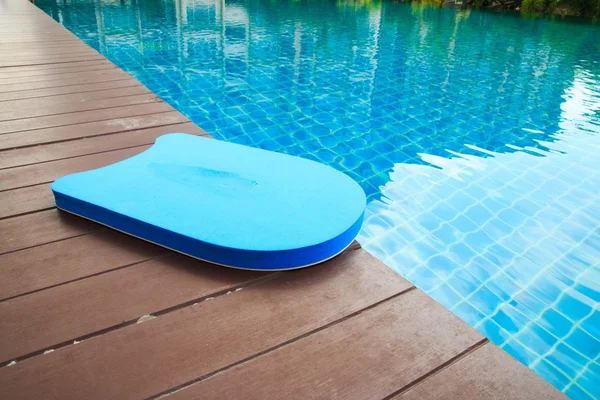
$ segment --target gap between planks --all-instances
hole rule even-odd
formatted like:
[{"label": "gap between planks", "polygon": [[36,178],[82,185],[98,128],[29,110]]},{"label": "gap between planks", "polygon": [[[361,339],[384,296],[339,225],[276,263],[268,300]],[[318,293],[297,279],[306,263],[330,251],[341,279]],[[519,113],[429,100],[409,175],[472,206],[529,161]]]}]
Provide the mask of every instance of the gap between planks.
[{"label": "gap between planks", "polygon": [[[0,137],[10,134],[17,134],[38,131],[46,129],[53,129],[73,126],[87,123],[107,121],[117,119],[144,116],[172,112],[176,112],[181,115],[167,103],[159,99],[147,103],[143,103],[111,108],[102,109],[97,113],[93,112],[96,110],[79,111],[75,112],[16,120],[16,121],[37,120],[37,125],[16,127],[3,129],[4,123],[0,122]],[[56,117],[65,117],[65,120],[61,122]],[[118,115],[110,115],[111,110]]]},{"label": "gap between planks", "polygon": [[[36,147],[35,151],[27,147],[12,149],[0,150],[0,170],[34,165],[98,154],[150,145],[160,136],[171,133],[183,133],[210,138],[208,134],[191,122],[172,123],[129,131],[123,131],[91,137],[76,138],[55,143],[41,144]],[[122,143],[112,146],[113,140],[117,141],[123,139]],[[43,151],[42,155],[37,154]]]},{"label": "gap between planks", "polygon": [[483,338],[460,353],[413,381],[383,398],[382,400],[393,400],[399,397],[403,394],[418,386],[418,385],[426,383],[429,378],[431,378],[456,363],[468,356],[490,342],[488,338]]},{"label": "gap between planks", "polygon": [[[103,90],[115,89],[129,87],[142,86],[139,82],[134,79],[128,78],[106,82],[100,82],[83,84],[71,86],[39,89],[30,89],[22,91],[0,93],[0,102],[18,100],[32,99],[39,98],[57,96],[72,94],[78,94],[98,91]],[[7,94],[10,96],[1,96]]]},{"label": "gap between planks", "polygon": [[[43,348],[16,358],[10,360],[4,360],[0,362],[0,370],[10,367],[13,362],[18,363],[24,362],[37,356],[46,354],[50,351],[61,349],[75,345],[79,343],[138,323],[143,323],[139,320],[146,315],[136,318],[83,335],[69,339],[57,344],[47,346]],[[284,273],[282,272],[272,272],[262,276],[224,289],[216,292],[210,293],[194,299],[161,310],[155,311],[147,315],[156,318],[163,316],[171,312],[195,305],[204,301],[210,301],[225,295],[269,281]],[[113,271],[129,268],[144,262],[178,256],[175,254],[168,254],[168,255],[147,260],[120,268],[108,271],[106,273],[115,272]],[[104,273],[102,273],[91,276],[76,280],[74,281],[79,281],[95,277]]]},{"label": "gap between planks", "polygon": [[[15,363],[21,363],[49,352],[70,347],[84,341],[104,335],[132,325],[144,322],[148,319],[154,319],[185,308],[194,306],[205,301],[211,301],[227,295],[236,293],[241,290],[259,285],[273,280],[287,273],[279,271],[268,273],[260,277],[229,286],[221,290],[203,295],[197,298],[134,318],[115,325],[111,326],[57,343],[9,360],[3,360],[0,369],[9,368]],[[294,336],[289,339],[263,350],[241,360],[236,361],[224,367],[178,386],[150,397],[155,398],[201,381],[233,367],[237,366],[319,332],[343,322],[364,312],[412,291],[416,289],[412,284],[400,285],[398,291],[384,298],[363,306],[352,312],[301,334]],[[346,257],[351,253],[358,250],[363,251],[360,247],[354,243],[344,252]],[[327,264],[335,261],[330,260],[320,266],[327,269]],[[182,257],[174,254],[173,257]]]},{"label": "gap between planks", "polygon": [[[54,116],[63,115],[81,112],[89,112],[99,110],[108,110],[116,108],[121,108],[126,106],[139,105],[153,103],[160,103],[164,101],[152,93],[143,93],[139,94],[110,97],[85,101],[66,103],[57,103],[56,109],[52,111],[52,107],[47,107],[50,109],[45,112],[43,107],[37,107],[37,115],[34,111],[24,110],[19,111],[23,113],[19,116],[18,112],[0,112],[0,124],[7,122]],[[81,106],[80,110],[76,108],[69,109],[69,105],[74,106]],[[114,102],[111,104],[102,104],[110,101]],[[21,131],[3,133],[16,133]],[[7,117],[2,115],[10,114]],[[59,108],[65,108],[61,111]]]},{"label": "gap between planks", "polygon": [[[165,252],[158,255],[127,264],[104,270],[68,280],[63,281],[59,283],[49,285],[42,288],[32,290],[15,295],[0,299],[0,303],[44,291],[87,279],[103,275],[108,273],[125,269],[142,263],[161,259],[174,256],[174,254],[170,254],[165,248]],[[95,232],[89,232],[89,233],[79,236],[78,237],[90,235]],[[56,242],[69,240],[75,238],[66,238]],[[47,243],[50,244],[57,242]],[[27,248],[22,251],[28,250]]]},{"label": "gap between planks", "polygon": [[383,304],[410,292],[416,289],[416,286],[411,286],[393,295],[381,300],[343,317],[328,323],[322,326],[305,333],[292,338],[286,341],[233,363],[180,385],[171,388],[167,390],[148,397],[148,399],[153,399],[164,398],[169,395],[187,388],[233,368],[240,366],[260,357],[303,339],[325,330],[346,321],[363,313],[364,312],[377,307]]},{"label": "gap between planks", "polygon": [[9,93],[19,91],[41,89],[46,89],[73,86],[80,84],[118,80],[124,78],[129,78],[135,80],[130,74],[118,68],[111,68],[96,71],[68,72],[68,76],[62,76],[50,75],[49,78],[33,81],[26,80],[22,82],[23,79],[9,78],[18,81],[5,83],[0,80],[0,93]]}]

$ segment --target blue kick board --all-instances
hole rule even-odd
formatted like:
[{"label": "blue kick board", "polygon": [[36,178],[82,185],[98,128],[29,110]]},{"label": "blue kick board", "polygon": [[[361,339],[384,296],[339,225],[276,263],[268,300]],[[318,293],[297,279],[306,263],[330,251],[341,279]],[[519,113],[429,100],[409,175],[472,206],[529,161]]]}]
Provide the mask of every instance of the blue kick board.
[{"label": "blue kick board", "polygon": [[174,133],[159,137],[151,148],[140,154],[120,162],[98,169],[66,176],[54,181],[52,188],[58,208],[105,225],[117,230],[202,260],[230,267],[258,270],[281,270],[305,267],[324,261],[342,252],[354,239],[361,228],[366,201],[362,188],[348,176],[323,164],[301,158],[187,134]]}]

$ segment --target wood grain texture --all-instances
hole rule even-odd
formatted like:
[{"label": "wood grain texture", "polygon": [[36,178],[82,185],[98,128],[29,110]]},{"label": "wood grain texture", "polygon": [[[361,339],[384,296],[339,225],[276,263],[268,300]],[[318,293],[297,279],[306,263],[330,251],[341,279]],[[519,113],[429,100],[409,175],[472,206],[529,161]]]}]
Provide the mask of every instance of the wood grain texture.
[{"label": "wood grain texture", "polygon": [[[56,71],[52,70],[30,71],[23,71],[17,74],[17,71],[9,72],[0,70],[0,84],[12,84],[30,82],[36,82],[62,79],[72,73],[95,72],[93,73],[112,70],[117,68],[113,63],[98,63],[85,66],[65,68],[65,69]],[[0,51],[2,51],[2,46],[0,46]]]},{"label": "wood grain texture", "polygon": [[55,127],[35,130],[23,132],[11,133],[0,135],[0,150],[31,146],[87,137],[97,136],[106,134],[122,132],[172,124],[190,122],[187,118],[178,112],[174,111],[165,112],[104,120],[65,126]]},{"label": "wood grain texture", "polygon": [[111,270],[167,254],[168,250],[108,229],[102,229],[92,233],[6,254],[0,256],[0,300],[39,290],[92,275]]},{"label": "wood grain texture", "polygon": [[10,398],[63,397],[92,399],[99,398],[142,398],[167,390],[288,341],[359,311],[412,286],[362,250],[353,250],[316,267],[278,275],[275,279],[169,313],[141,324],[132,325],[12,366],[0,369],[0,386]]},{"label": "wood grain texture", "polygon": [[0,218],[5,218],[35,211],[39,211],[55,207],[54,198],[50,188],[50,183],[12,190],[0,192]]},{"label": "wood grain texture", "polygon": [[10,112],[15,109],[19,109],[25,112],[33,112],[41,108],[63,105],[68,108],[70,103],[76,103],[85,102],[93,100],[114,98],[119,97],[146,94],[152,94],[149,90],[141,86],[132,86],[123,88],[102,90],[87,92],[43,97],[28,99],[12,100],[0,102],[0,113]]},{"label": "wood grain texture", "polygon": [[81,43],[77,44],[74,43],[65,45],[48,47],[44,46],[34,46],[6,48],[2,49],[5,56],[14,59],[23,59],[31,57],[49,57],[62,56],[74,54],[99,54],[94,49]]},{"label": "wood grain texture", "polygon": [[239,398],[243,392],[245,399],[341,399],[345,400],[382,399],[462,353],[466,349],[485,339],[418,289],[385,302],[352,318],[272,352],[174,393],[169,399],[186,399],[190,398],[219,399]]},{"label": "wood grain texture", "polygon": [[66,86],[70,86],[90,83],[103,82],[126,79],[134,79],[131,75],[117,68],[89,72],[71,73],[67,75],[50,76],[43,80],[25,82],[9,83],[0,82],[0,92],[6,92],[41,89]]},{"label": "wood grain texture", "polygon": [[437,374],[430,377],[410,390],[397,396],[392,400],[416,400],[469,399],[492,400],[499,399],[508,400],[531,399],[541,400],[560,399],[566,399],[565,395],[540,378],[532,371],[492,344],[488,343]]},{"label": "wood grain texture", "polygon": [[45,51],[41,49],[37,51],[22,52],[16,53],[14,51],[8,53],[6,59],[10,59],[10,65],[26,65],[32,61],[42,61],[43,64],[52,63],[61,63],[66,59],[84,57],[87,59],[95,59],[101,57],[99,53],[89,48],[81,48],[70,52],[67,54],[45,53]]},{"label": "wood grain texture", "polygon": [[31,57],[30,59],[12,60],[10,58],[6,58],[0,59],[0,67],[16,66],[37,65],[44,65],[49,62],[62,63],[68,63],[82,61],[100,60],[102,57],[101,55],[90,53],[85,55],[73,55],[62,57],[58,57],[50,59],[46,57]]},{"label": "wood grain texture", "polygon": [[[67,64],[52,64],[31,66],[11,67],[7,67],[0,69],[0,79],[9,79],[15,77],[25,77],[50,75],[60,73],[77,72],[91,68],[103,66],[117,67],[112,63],[105,59],[100,60]],[[0,42],[0,50],[10,47],[14,47],[18,48],[24,45],[19,43],[15,44],[9,44]],[[42,44],[31,44],[28,46],[37,46],[45,48],[57,44],[49,43],[44,43]]]},{"label": "wood grain texture", "polygon": [[84,171],[97,168],[111,164],[140,153],[150,147],[148,146],[139,146],[136,147],[90,155],[49,162],[48,163],[36,164],[0,170],[0,190],[7,190],[27,186],[51,182],[67,174]]},{"label": "wood grain texture", "polygon": [[96,224],[92,222],[54,209],[37,213],[31,214],[0,220],[0,254],[47,243],[58,240],[77,236],[91,232],[100,229],[101,225]]},{"label": "wood grain texture", "polygon": [[135,104],[112,108],[74,112],[62,114],[12,120],[0,122],[0,135],[3,134],[22,131],[30,131],[40,129],[65,126],[112,119],[174,111],[172,107],[155,97],[147,97],[149,104]]},{"label": "wood grain texture", "polygon": [[0,152],[0,168],[7,168],[68,158],[126,148],[153,144],[157,137],[166,134],[176,132],[207,136],[205,132],[192,123],[183,123],[125,132],[102,136],[98,136],[38,146],[34,148],[22,148]]},{"label": "wood grain texture", "polygon": [[[7,44],[12,44],[24,46],[28,46],[34,44],[58,44],[67,45],[71,43],[75,45],[76,41],[73,38],[62,35],[54,35],[41,33],[38,35],[14,35],[10,37],[3,37],[2,43]],[[35,64],[31,65],[7,65],[2,68],[14,67],[15,68],[32,66],[43,65],[49,65],[47,64]],[[69,61],[72,63],[85,62],[80,60]]]},{"label": "wood grain texture", "polygon": [[0,92],[0,101],[35,98],[39,97],[50,96],[65,94],[80,93],[99,90],[112,89],[134,86],[139,86],[138,82],[130,78],[124,78],[124,79],[106,82],[92,83],[39,89],[22,90],[9,92]]},{"label": "wood grain texture", "polygon": [[12,120],[18,120],[41,117],[59,114],[65,114],[86,111],[93,111],[110,108],[118,108],[132,105],[161,102],[160,98],[150,93],[145,93],[128,96],[123,96],[111,98],[67,103],[55,103],[45,106],[18,108],[14,108],[10,111],[4,112],[0,112],[0,123]]},{"label": "wood grain texture", "polygon": [[181,304],[196,301],[203,297],[264,277],[265,273],[226,269],[180,255],[144,262],[122,269],[28,295],[0,302],[0,314],[3,318],[0,327],[0,362],[8,362],[21,356],[122,324],[134,321],[147,314],[153,314]]}]

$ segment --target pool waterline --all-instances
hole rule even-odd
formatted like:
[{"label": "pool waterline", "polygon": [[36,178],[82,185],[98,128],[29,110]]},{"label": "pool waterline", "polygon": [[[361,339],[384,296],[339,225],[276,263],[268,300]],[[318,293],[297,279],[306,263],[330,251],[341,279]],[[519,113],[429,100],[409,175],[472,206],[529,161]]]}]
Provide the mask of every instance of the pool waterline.
[{"label": "pool waterline", "polygon": [[217,138],[314,159],[342,170],[362,185],[369,198],[366,221],[358,241],[367,249],[572,398],[600,398],[600,307],[600,176],[596,154],[600,149],[600,28],[588,24],[541,20],[523,20],[518,16],[424,8],[417,5],[371,2],[360,8],[342,2],[192,1],[106,1],[78,0],[61,3],[42,0],[37,5]]}]

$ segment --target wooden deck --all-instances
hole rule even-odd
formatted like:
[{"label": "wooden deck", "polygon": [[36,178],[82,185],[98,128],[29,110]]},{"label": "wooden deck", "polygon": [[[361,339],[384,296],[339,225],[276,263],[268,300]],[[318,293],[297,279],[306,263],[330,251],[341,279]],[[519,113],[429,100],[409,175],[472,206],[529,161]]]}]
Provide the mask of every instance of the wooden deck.
[{"label": "wooden deck", "polygon": [[206,135],[201,129],[29,3],[19,0],[0,1],[0,389],[2,398],[155,398],[166,394],[173,398],[234,398],[419,399],[466,398],[539,399],[562,398],[562,394],[356,245],[335,259],[316,267],[288,273],[252,273],[217,267],[176,254],[55,210],[49,184],[61,175],[103,166],[143,151],[161,134],[178,131]]}]

